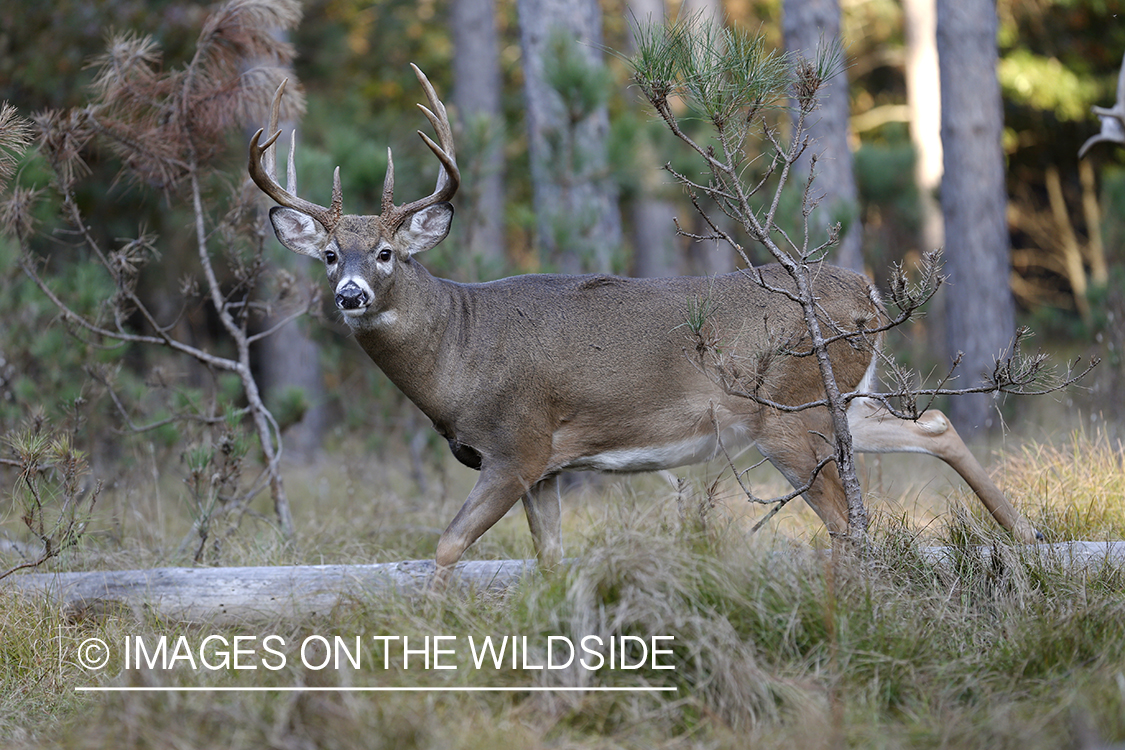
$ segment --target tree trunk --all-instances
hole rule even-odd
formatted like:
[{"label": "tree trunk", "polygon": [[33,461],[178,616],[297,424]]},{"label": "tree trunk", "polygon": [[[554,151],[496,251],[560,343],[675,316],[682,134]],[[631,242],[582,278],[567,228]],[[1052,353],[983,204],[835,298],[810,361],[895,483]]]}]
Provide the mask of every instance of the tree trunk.
[{"label": "tree trunk", "polygon": [[[672,277],[681,273],[677,248],[675,219],[677,215],[676,206],[672,201],[660,198],[642,184],[642,192],[635,197],[630,206],[630,213],[632,222],[633,262],[632,274],[638,277]],[[645,151],[638,153],[638,160],[646,157]]]},{"label": "tree trunk", "polygon": [[[732,247],[724,241],[691,241],[687,248],[687,265],[690,273],[696,275],[712,275],[726,273],[735,269],[735,253]],[[718,29],[727,24],[721,0],[684,0],[679,11],[680,18],[698,17],[700,23],[707,23]],[[700,203],[712,221],[724,231],[733,236],[736,232],[735,222],[720,209],[716,203],[706,196],[700,196]],[[709,225],[699,216],[694,216],[693,220],[692,233],[703,236],[709,235],[712,231]]]},{"label": "tree trunk", "polygon": [[549,84],[548,74],[560,71],[560,60],[583,63],[591,76],[603,74],[601,12],[597,0],[518,0],[533,192],[541,259],[565,272],[610,271],[614,252],[621,246],[622,232],[615,185],[611,181],[607,163],[608,111],[604,99],[584,110],[571,98],[570,112],[560,93]]},{"label": "tree trunk", "polygon": [[[812,190],[812,196],[824,196],[810,219],[810,227],[818,230],[840,221],[844,228],[834,261],[839,265],[863,272],[862,229],[859,218],[858,194],[848,139],[850,108],[846,70],[842,67],[821,92],[819,108],[807,119],[807,132],[814,142],[798,164],[806,175],[810,153],[818,154],[816,178]],[[837,0],[783,0],[783,27],[786,50],[800,52],[810,59],[815,59],[818,46],[835,41],[840,36],[840,8]]]},{"label": "tree trunk", "polygon": [[911,139],[915,153],[915,166],[914,171],[922,218],[920,249],[925,252],[941,247],[944,241],[944,233],[941,208],[937,200],[937,192],[941,185],[942,165],[940,80],[936,39],[936,0],[903,0],[906,43],[906,79]]},{"label": "tree trunk", "polygon": [[[285,430],[283,458],[303,463],[311,460],[322,445],[328,419],[323,376],[320,365],[320,346],[296,321],[292,321],[252,348],[255,377],[259,384],[263,401],[268,405],[277,404],[277,397],[290,388],[300,389],[304,394],[306,408],[300,419]],[[293,257],[277,243],[267,239],[267,258],[275,265],[294,267],[288,263]],[[306,288],[309,266],[303,261],[294,270],[297,288]],[[281,144],[289,144],[294,122],[280,123],[284,135],[277,140]],[[271,315],[261,322],[261,330],[269,330],[283,315],[279,315]],[[252,126],[245,129],[243,143],[249,142],[257,128]],[[288,31],[279,34],[284,41],[289,39]],[[270,256],[271,247],[283,254]],[[267,229],[267,237],[273,233]]]},{"label": "tree trunk", "polygon": [[[313,459],[322,445],[328,419],[323,375],[320,365],[320,348],[295,319],[260,341],[255,348],[255,367],[264,399],[275,415],[285,417],[274,407],[288,389],[299,389],[304,395],[305,409],[299,421],[285,427],[283,459],[304,463]],[[305,286],[305,271],[296,271],[300,285]],[[275,323],[274,318],[268,318],[261,323],[264,330]]]},{"label": "tree trunk", "polygon": [[[1002,144],[1003,111],[997,74],[997,14],[992,0],[937,0],[937,34],[941,87],[941,126],[944,160],[941,199],[945,226],[947,286],[946,299],[946,337],[949,353],[965,352],[961,367],[964,387],[974,385],[981,373],[992,369],[996,356],[1010,344],[1014,329],[1014,306],[1010,285],[1010,257]],[[989,395],[972,395],[953,399],[950,412],[962,435],[998,424]]]},{"label": "tree trunk", "polygon": [[[292,321],[255,344],[252,350],[254,374],[259,384],[263,400],[272,409],[287,389],[300,389],[304,395],[306,408],[299,421],[284,427],[285,450],[282,458],[300,463],[311,461],[322,444],[328,419],[323,376],[320,365],[320,346],[297,321]],[[267,229],[266,257],[273,265],[289,268],[296,280],[295,287],[302,289],[308,286],[308,266],[305,262],[291,263],[292,254],[272,239],[272,231]],[[286,315],[286,310],[261,320],[260,330],[268,330]],[[293,123],[281,123],[283,133],[278,142],[289,144]],[[246,142],[253,136],[251,132],[246,135]]]},{"label": "tree trunk", "polygon": [[498,275],[506,265],[504,233],[504,123],[501,105],[501,81],[498,38],[495,22],[495,0],[453,0],[451,8],[451,20],[454,50],[454,76],[453,99],[462,128],[462,139],[471,149],[464,160],[462,203],[467,209],[467,220],[462,220],[460,231],[465,249],[485,275]]},{"label": "tree trunk", "polygon": [[[938,199],[943,169],[943,154],[941,140],[941,97],[936,35],[936,0],[903,0],[906,47],[906,81],[910,134],[915,156],[914,175],[921,220],[917,240],[920,252],[931,251],[944,246],[944,228],[941,205]],[[915,324],[916,335],[911,338],[910,344],[917,357],[929,357],[934,348],[944,348],[947,295],[942,290],[929,304],[930,313],[924,328]]]},{"label": "tree trunk", "polygon": [[[637,193],[630,202],[629,211],[632,220],[633,274],[640,277],[665,277],[678,275],[681,271],[677,255],[676,228],[673,220],[676,216],[676,204],[660,195],[666,184],[666,174],[661,167],[663,160],[642,133],[635,158],[641,172]],[[663,25],[666,21],[665,0],[628,0],[627,11],[638,25]],[[636,52],[631,43],[630,52]]]}]

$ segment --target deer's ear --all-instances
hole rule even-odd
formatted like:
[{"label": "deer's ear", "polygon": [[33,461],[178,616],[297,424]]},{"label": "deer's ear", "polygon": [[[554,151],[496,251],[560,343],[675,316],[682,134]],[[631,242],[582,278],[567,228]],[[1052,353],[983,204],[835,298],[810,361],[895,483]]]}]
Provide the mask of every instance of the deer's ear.
[{"label": "deer's ear", "polygon": [[410,255],[430,249],[440,243],[449,234],[454,210],[449,202],[441,202],[417,211],[404,221],[395,234],[395,245],[403,252]]},{"label": "deer's ear", "polygon": [[290,208],[276,206],[270,209],[269,216],[277,237],[284,246],[294,252],[319,259],[328,237],[327,232],[321,224],[310,216]]}]

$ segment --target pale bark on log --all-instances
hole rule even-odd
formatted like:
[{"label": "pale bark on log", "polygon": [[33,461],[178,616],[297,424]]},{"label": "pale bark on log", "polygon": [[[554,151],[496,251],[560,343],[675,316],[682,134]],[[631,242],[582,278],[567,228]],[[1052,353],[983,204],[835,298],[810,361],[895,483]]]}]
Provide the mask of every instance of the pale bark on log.
[{"label": "pale bark on log", "polygon": [[[32,596],[43,596],[63,607],[73,617],[97,616],[120,610],[171,621],[222,624],[300,619],[330,615],[336,607],[378,596],[425,594],[434,571],[434,561],[406,561],[380,564],[240,567],[218,568],[160,568],[144,570],[16,574],[0,584]],[[457,565],[450,586],[459,590],[499,593],[518,582],[521,576],[535,565],[532,561],[517,560],[469,561]]]},{"label": "pale bark on log", "polygon": [[[376,596],[425,594],[434,569],[433,561],[409,561],[383,564],[221,568],[162,568],[147,570],[64,573],[32,573],[14,576],[0,583],[0,589],[17,590],[28,596],[41,596],[64,608],[72,617],[95,616],[117,610],[152,616],[168,621],[219,624],[288,620],[330,615],[335,608]],[[1005,548],[1018,559],[1075,573],[1094,572],[1106,566],[1125,567],[1125,541],[1105,542],[1079,541]],[[458,590],[500,594],[515,585],[536,566],[532,560],[469,561],[457,565],[451,586]],[[957,553],[950,547],[924,547],[922,557],[933,565],[949,564]],[[998,556],[992,547],[976,549],[988,563]],[[580,560],[568,560],[563,565],[581,564]]]}]

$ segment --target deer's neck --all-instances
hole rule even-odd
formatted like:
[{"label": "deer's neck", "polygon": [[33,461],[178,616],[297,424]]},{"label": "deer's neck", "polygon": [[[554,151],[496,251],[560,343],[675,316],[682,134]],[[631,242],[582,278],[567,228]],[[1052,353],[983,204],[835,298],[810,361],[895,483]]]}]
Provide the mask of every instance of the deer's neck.
[{"label": "deer's neck", "polygon": [[361,325],[352,326],[357,342],[394,384],[440,428],[451,418],[453,407],[449,393],[455,392],[454,384],[441,381],[449,379],[450,359],[461,359],[469,354],[447,340],[461,330],[467,313],[462,285],[433,276],[419,264],[413,261],[399,268],[395,285],[382,309]]}]

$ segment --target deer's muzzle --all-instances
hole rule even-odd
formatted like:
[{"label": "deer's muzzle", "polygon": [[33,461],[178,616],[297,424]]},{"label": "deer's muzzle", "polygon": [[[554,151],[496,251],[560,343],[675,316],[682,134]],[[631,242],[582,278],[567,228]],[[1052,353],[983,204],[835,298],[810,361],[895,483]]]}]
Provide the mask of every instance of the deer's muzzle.
[{"label": "deer's muzzle", "polygon": [[370,300],[367,293],[356,283],[350,281],[338,288],[335,298],[335,302],[338,308],[345,311],[351,311],[358,310],[367,306]]}]

